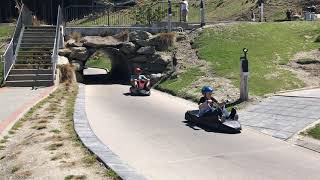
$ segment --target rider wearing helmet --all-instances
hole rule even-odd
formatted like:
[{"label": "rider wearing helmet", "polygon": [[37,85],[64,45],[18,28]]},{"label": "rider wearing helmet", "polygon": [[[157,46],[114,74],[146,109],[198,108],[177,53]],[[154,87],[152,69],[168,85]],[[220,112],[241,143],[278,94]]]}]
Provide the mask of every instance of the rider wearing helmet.
[{"label": "rider wearing helmet", "polygon": [[136,67],[134,71],[135,73],[135,74],[131,76],[131,85],[136,88],[138,88],[138,81],[140,80],[147,81],[147,83],[145,85],[144,89],[146,90],[150,90],[150,79],[149,79],[145,76],[140,73],[142,73],[142,69],[138,67],[137,68]]},{"label": "rider wearing helmet", "polygon": [[201,91],[202,91],[202,93],[203,97],[201,97],[198,104],[199,104],[199,116],[208,116],[217,115],[221,117],[234,119],[235,113],[236,115],[236,110],[233,108],[230,114],[225,107],[226,103],[219,103],[216,99],[212,97],[212,92],[213,94],[214,90],[211,86],[204,86]]}]

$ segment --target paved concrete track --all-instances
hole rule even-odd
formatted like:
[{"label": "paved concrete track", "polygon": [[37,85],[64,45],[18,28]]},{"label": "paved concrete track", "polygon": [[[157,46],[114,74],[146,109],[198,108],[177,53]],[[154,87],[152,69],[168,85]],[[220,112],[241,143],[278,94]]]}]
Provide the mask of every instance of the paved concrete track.
[{"label": "paved concrete track", "polygon": [[86,85],[86,111],[91,127],[101,141],[108,145],[112,151],[146,177],[151,180],[200,180],[204,179],[217,180],[287,180],[312,180],[319,179],[320,157],[318,153],[301,148],[252,130],[245,128],[241,134],[224,134],[207,131],[197,127],[188,127],[184,121],[184,114],[187,110],[196,108],[196,104],[153,90],[151,97],[133,97],[124,95],[128,90],[129,86],[119,85]]}]

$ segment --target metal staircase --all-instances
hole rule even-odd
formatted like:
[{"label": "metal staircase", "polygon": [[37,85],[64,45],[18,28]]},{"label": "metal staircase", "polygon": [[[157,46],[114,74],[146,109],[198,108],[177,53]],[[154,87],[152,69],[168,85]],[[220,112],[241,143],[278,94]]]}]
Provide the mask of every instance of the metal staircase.
[{"label": "metal staircase", "polygon": [[18,45],[17,50],[17,54],[15,63],[12,68],[6,80],[5,86],[25,87],[34,86],[49,86],[53,85],[53,72],[52,68],[53,66],[51,56],[54,45],[56,26],[25,26],[23,30],[21,41]]},{"label": "metal staircase", "polygon": [[56,66],[58,59],[58,49],[63,47],[63,34],[62,36],[63,21],[62,10],[60,6],[58,8],[57,22],[55,26],[32,26],[32,12],[23,4],[17,23],[15,31],[9,45],[4,54],[4,86],[15,87],[29,87],[52,86],[56,78]]}]

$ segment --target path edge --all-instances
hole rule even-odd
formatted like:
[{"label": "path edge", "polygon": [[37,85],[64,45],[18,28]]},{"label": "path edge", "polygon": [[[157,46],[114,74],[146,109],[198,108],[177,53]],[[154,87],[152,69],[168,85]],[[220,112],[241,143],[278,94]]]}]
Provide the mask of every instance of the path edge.
[{"label": "path edge", "polygon": [[143,175],[139,174],[131,167],[127,163],[120,159],[120,157],[113,152],[112,152],[110,148],[101,141],[94,133],[90,126],[87,116],[85,108],[85,85],[79,83],[78,86],[79,87],[74,109],[73,121],[74,125],[74,130],[84,146],[92,153],[96,155],[99,161],[100,161],[107,167],[113,170],[121,179],[126,180],[148,180]]}]

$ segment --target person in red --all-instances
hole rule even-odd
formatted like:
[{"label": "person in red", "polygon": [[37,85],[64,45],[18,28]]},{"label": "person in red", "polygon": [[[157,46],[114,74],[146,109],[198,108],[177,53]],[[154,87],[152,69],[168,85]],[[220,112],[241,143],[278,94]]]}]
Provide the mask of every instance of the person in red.
[{"label": "person in red", "polygon": [[132,87],[139,89],[140,89],[139,86],[139,81],[144,81],[144,89],[148,91],[149,91],[151,87],[150,86],[150,78],[149,80],[146,76],[142,75],[142,69],[138,67],[136,68],[135,69],[135,74],[131,76],[131,83]]}]

